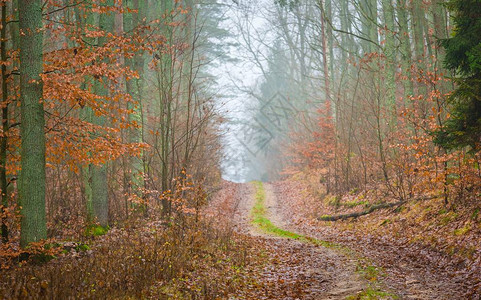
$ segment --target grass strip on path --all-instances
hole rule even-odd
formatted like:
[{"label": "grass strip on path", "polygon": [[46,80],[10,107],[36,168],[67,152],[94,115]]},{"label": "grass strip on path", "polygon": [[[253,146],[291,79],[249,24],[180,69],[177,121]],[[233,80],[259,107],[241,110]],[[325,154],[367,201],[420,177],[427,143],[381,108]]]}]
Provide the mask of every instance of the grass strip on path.
[{"label": "grass strip on path", "polygon": [[273,224],[268,218],[266,209],[265,204],[265,190],[262,182],[256,180],[254,183],[256,189],[255,198],[255,204],[251,212],[252,223],[266,233],[269,234],[280,237],[285,238],[298,240],[298,241],[326,247],[339,247],[339,245],[332,243],[320,240],[296,233],[282,229]]}]

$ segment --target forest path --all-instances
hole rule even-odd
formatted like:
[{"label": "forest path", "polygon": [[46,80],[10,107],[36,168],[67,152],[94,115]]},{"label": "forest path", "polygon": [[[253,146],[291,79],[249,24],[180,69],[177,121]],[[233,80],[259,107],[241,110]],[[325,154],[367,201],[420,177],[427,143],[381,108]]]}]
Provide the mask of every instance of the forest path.
[{"label": "forest path", "polygon": [[[284,230],[286,223],[282,217],[279,205],[271,185],[259,183],[238,185],[239,200],[237,212],[234,222],[238,229],[260,241],[270,250],[268,254],[271,263],[264,268],[263,273],[260,277],[261,284],[265,298],[277,299],[359,299],[363,295],[375,295],[380,296],[389,294],[382,291],[378,282],[365,277],[365,267],[371,268],[334,244],[328,244],[312,238]],[[258,215],[260,209],[262,216]],[[261,194],[258,189],[262,189]]]},{"label": "forest path", "polygon": [[263,264],[251,271],[253,279],[249,284],[249,291],[243,291],[241,299],[439,299],[479,299],[463,296],[461,283],[449,278],[430,264],[420,260],[408,251],[399,251],[396,245],[383,244],[371,239],[360,239],[348,232],[341,232],[334,228],[314,222],[302,210],[312,211],[308,201],[294,201],[294,198],[305,199],[301,189],[289,185],[284,182],[266,183],[240,183],[225,182],[223,188],[209,203],[207,210],[219,226],[229,228],[247,237],[261,253]]},{"label": "forest path", "polygon": [[[353,255],[362,261],[367,261],[369,265],[368,270],[376,269],[378,274],[376,276],[382,283],[386,290],[392,291],[400,299],[430,299],[443,300],[466,299],[481,299],[478,294],[472,292],[475,288],[473,284],[474,279],[463,273],[458,273],[451,263],[444,267],[439,263],[446,263],[447,258],[428,251],[424,248],[398,242],[385,237],[378,239],[367,230],[362,236],[351,231],[341,229],[330,223],[321,222],[316,219],[323,211],[316,211],[316,198],[307,193],[305,186],[292,181],[281,181],[270,184],[264,184],[274,192],[277,205],[277,212],[283,220],[285,229],[294,231],[301,234],[335,243],[352,251]],[[361,224],[352,223],[352,226],[363,226]]]},{"label": "forest path", "polygon": [[[310,223],[307,218],[293,222],[293,208],[285,202],[289,200],[289,194],[283,193],[278,183],[248,183],[237,185],[238,200],[236,217],[232,220],[238,230],[251,236],[268,249],[270,264],[265,267],[259,279],[265,298],[270,299],[468,299],[456,293],[456,289],[443,278],[438,278],[434,272],[427,272],[434,276],[429,276],[423,271],[431,266],[415,266],[416,262],[407,257],[402,257],[390,247],[383,245],[369,244],[369,247],[377,248],[377,251],[363,251],[365,241],[358,241],[364,245],[356,245],[354,237],[333,238],[332,235],[344,235],[331,228],[322,228]],[[391,263],[396,265],[398,260],[400,265],[392,268],[385,265],[379,266],[377,252],[381,252],[388,256],[392,255]],[[333,242],[324,242],[326,238]],[[325,234],[327,229],[331,236]]]}]

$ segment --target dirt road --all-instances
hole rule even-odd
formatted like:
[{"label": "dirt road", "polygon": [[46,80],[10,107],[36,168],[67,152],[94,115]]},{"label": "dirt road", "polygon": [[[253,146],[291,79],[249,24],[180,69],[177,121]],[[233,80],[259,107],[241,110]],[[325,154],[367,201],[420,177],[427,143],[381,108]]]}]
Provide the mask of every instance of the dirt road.
[{"label": "dirt road", "polygon": [[[282,237],[265,231],[252,224],[252,211],[255,204],[256,187],[252,184],[239,184],[227,183],[227,189],[234,189],[233,197],[218,197],[211,203],[209,211],[216,210],[219,216],[215,216],[219,223],[229,223],[238,232],[248,235],[258,243],[260,247],[264,247],[268,262],[262,269],[252,297],[259,299],[347,299],[358,299],[367,292],[379,295],[388,294],[381,290],[382,284],[375,280],[369,281],[363,273],[365,262],[360,262],[354,255],[346,254],[345,249],[321,246],[315,243]],[[286,225],[279,210],[279,206],[271,186],[266,183],[265,188],[265,202],[266,216],[276,227],[281,228]]]},{"label": "dirt road", "polygon": [[[258,185],[251,183],[244,184],[226,183],[224,189],[229,190],[229,198],[223,193],[211,202],[209,210],[219,214],[216,218],[221,226],[230,226],[237,232],[247,236],[263,249],[268,262],[261,269],[248,299],[468,299],[458,293],[456,287],[446,277],[446,286],[452,288],[443,288],[443,278],[438,278],[435,272],[429,272],[433,275],[425,278],[423,266],[414,266],[415,260],[399,258],[400,266],[395,266],[397,259],[392,260],[393,266],[385,265],[379,258],[381,252],[386,258],[390,255],[381,249],[381,245],[356,245],[365,242],[344,236],[336,240],[336,233],[330,228],[318,228],[314,225],[299,224],[299,217],[294,222],[293,215],[296,208],[289,205],[289,194],[282,190],[278,184],[259,183],[263,190],[263,222],[269,223],[267,227],[260,226],[253,221],[253,212],[258,205]],[[335,243],[323,243],[324,238]],[[391,247],[385,247],[386,251],[391,251]],[[400,255],[394,251],[392,255]],[[307,219],[302,223],[309,223]]]}]

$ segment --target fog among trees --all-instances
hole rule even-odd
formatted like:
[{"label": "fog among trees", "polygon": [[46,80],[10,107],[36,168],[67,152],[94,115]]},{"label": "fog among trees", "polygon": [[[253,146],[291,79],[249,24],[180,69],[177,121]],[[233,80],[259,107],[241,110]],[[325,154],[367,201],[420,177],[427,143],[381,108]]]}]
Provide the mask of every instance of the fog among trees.
[{"label": "fog among trees", "polygon": [[476,0],[201,0],[0,0],[1,88],[0,183],[1,196],[0,299],[115,299],[477,299],[480,295],[481,175],[480,171],[481,129],[481,3]]}]

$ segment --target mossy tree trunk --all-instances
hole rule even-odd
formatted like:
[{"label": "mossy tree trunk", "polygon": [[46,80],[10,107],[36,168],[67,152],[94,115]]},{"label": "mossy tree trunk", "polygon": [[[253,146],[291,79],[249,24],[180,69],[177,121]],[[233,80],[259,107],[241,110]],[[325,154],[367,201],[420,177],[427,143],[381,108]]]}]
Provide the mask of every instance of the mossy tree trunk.
[{"label": "mossy tree trunk", "polygon": [[[92,205],[92,194],[90,165],[87,165],[81,168],[82,183],[82,193],[85,201],[87,221],[92,222],[94,218],[93,210]],[[75,17],[79,27],[83,30],[88,27],[95,26],[95,19],[94,15],[90,10],[92,6],[87,6],[88,10],[86,19],[82,14],[84,13],[77,7],[75,9]],[[93,112],[90,106],[84,106],[80,112],[80,116],[82,120],[91,123],[92,119]],[[93,80],[91,76],[85,76],[84,81],[82,84],[82,89],[86,89],[91,84]],[[97,43],[97,38],[85,37],[85,39],[89,44],[94,45]],[[90,157],[91,153],[88,154]]]},{"label": "mossy tree trunk", "polygon": [[[131,102],[128,103],[128,109],[133,111],[133,113],[129,115],[129,122],[134,122],[141,127],[139,127],[130,129],[128,133],[128,143],[136,143],[143,142],[142,101],[144,58],[143,53],[138,53],[132,58],[126,58],[125,63],[129,68],[137,72],[140,78],[134,78],[126,81],[126,88],[128,93],[137,104],[136,106]],[[123,3],[125,7],[136,11],[136,13],[124,13],[123,18],[123,26],[125,32],[132,32],[140,23],[144,19],[146,6],[144,0],[128,0]],[[130,177],[125,181],[128,181],[129,189],[128,188],[130,194],[133,190],[139,197],[142,193],[140,192],[144,185],[142,175],[144,166],[142,157],[130,157],[128,167],[130,169],[127,173]]]},{"label": "mossy tree trunk", "polygon": [[45,183],[46,179],[45,168],[45,136],[44,129],[45,121],[42,97],[43,87],[40,75],[43,69],[43,42],[42,19],[42,10],[43,0],[18,0],[20,39],[20,83],[21,105],[21,124],[20,128],[21,140],[21,173],[19,193],[21,209],[21,246],[25,247],[31,242],[47,238],[45,203]]},{"label": "mossy tree trunk", "polygon": [[[107,164],[102,164],[100,165],[93,165],[90,169],[91,173],[92,207],[94,216],[102,227],[107,227],[109,222],[108,184],[107,177]],[[100,14],[99,21],[99,28],[106,32],[113,32],[114,26],[114,14],[110,12]],[[107,96],[108,91],[104,84],[109,84],[106,82],[102,83],[96,80],[95,85],[95,93],[101,96]],[[95,125],[106,126],[106,116],[98,116],[94,115],[92,117],[92,121]],[[98,45],[101,47],[105,45],[106,41],[105,35],[98,38]],[[114,0],[107,0],[102,6],[110,7],[114,5]]]},{"label": "mossy tree trunk", "polygon": [[[7,180],[6,168],[7,156],[7,144],[9,124],[8,123],[8,87],[7,83],[8,77],[6,64],[2,64],[1,69],[1,77],[2,83],[1,82],[2,97],[2,134],[0,138],[0,181],[2,214],[8,205]],[[7,53],[6,49],[7,33],[6,29],[7,25],[7,6],[5,2],[1,9],[1,27],[0,42],[1,62],[7,62]],[[2,217],[1,231],[2,239],[4,243],[8,242],[8,230],[5,218]]]}]

